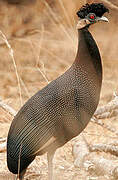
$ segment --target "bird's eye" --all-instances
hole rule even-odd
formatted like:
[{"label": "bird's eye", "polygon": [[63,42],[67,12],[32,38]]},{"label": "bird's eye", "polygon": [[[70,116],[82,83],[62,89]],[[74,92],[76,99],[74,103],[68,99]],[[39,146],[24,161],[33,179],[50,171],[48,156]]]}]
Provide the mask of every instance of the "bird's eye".
[{"label": "bird's eye", "polygon": [[91,14],[88,14],[88,17],[89,21],[95,21],[96,17],[97,16],[93,13],[89,13]]},{"label": "bird's eye", "polygon": [[89,18],[91,19],[95,19],[95,16],[94,15],[90,15]]}]

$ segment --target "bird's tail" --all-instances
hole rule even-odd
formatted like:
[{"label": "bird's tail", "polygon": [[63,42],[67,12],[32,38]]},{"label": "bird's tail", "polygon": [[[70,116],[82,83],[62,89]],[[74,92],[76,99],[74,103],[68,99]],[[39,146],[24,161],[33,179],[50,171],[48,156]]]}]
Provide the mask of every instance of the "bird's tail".
[{"label": "bird's tail", "polygon": [[7,164],[9,171],[13,173],[14,174],[19,174],[27,168],[30,163],[34,160],[35,156],[25,157],[27,158],[23,157],[22,157],[20,149],[19,150],[19,155],[18,153],[15,157],[14,155],[14,151],[11,147],[11,145],[10,147],[8,142],[7,145]]}]

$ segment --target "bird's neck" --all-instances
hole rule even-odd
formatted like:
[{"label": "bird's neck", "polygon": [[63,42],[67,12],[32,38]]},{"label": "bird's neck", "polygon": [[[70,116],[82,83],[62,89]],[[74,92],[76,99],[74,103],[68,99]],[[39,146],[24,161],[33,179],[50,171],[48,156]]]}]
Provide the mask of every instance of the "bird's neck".
[{"label": "bird's neck", "polygon": [[99,77],[101,81],[102,77],[102,68],[101,59],[98,47],[97,47],[96,43],[91,34],[88,30],[87,26],[86,28],[84,28],[80,30],[78,30],[79,36],[78,50],[75,62],[77,66],[78,65],[83,65],[87,67],[89,69],[96,71],[96,72]]}]

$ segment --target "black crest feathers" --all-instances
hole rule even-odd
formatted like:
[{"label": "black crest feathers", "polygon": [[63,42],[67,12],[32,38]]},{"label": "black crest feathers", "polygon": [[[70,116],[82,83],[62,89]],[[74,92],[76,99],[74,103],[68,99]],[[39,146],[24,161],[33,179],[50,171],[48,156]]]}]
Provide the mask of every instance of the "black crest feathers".
[{"label": "black crest feathers", "polygon": [[105,7],[103,3],[93,3],[91,4],[87,4],[82,7],[77,13],[78,17],[82,18],[82,19],[86,17],[89,13],[94,13],[96,16],[101,17],[104,13],[109,12],[108,8]]}]

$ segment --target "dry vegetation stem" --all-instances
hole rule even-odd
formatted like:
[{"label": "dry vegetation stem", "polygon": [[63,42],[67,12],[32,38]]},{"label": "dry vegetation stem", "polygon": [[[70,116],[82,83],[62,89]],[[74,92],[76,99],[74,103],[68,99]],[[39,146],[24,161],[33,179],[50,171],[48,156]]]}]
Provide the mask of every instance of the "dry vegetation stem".
[{"label": "dry vegetation stem", "polygon": [[103,152],[109,153],[113,155],[118,156],[118,147],[116,145],[106,144],[98,144],[94,145],[91,145],[90,147],[90,151],[92,152],[101,151],[105,151]]}]

